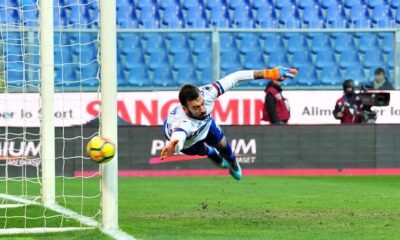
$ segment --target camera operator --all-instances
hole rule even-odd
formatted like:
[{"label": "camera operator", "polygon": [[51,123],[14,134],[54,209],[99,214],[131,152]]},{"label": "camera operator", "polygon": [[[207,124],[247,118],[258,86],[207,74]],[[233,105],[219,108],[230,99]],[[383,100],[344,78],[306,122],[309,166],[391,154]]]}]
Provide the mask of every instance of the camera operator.
[{"label": "camera operator", "polygon": [[337,100],[333,114],[335,118],[341,120],[341,124],[354,124],[362,122],[361,110],[359,104],[357,103],[354,84],[354,81],[350,79],[344,81],[343,85],[343,89],[344,93],[342,97]]}]

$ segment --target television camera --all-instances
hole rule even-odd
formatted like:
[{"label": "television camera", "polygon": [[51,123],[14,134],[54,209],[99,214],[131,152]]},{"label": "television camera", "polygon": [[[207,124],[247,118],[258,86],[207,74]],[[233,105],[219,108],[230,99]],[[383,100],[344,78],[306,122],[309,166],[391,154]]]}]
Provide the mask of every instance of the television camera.
[{"label": "television camera", "polygon": [[375,111],[371,110],[371,107],[377,107],[388,106],[390,102],[390,93],[372,90],[372,86],[367,85],[363,85],[359,91],[354,94],[354,100],[355,104],[359,107],[361,114],[362,123],[375,123],[376,119],[377,119],[377,115]]}]

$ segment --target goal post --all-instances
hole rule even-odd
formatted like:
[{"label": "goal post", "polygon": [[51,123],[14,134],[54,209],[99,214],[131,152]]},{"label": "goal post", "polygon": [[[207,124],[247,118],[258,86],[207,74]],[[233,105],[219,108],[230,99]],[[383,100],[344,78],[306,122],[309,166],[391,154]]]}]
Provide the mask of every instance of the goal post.
[{"label": "goal post", "polygon": [[41,145],[42,179],[42,203],[46,206],[56,204],[55,197],[55,137],[54,112],[54,37],[53,14],[53,0],[40,0],[40,20],[39,24],[40,40],[40,48],[41,98],[41,108],[42,112],[41,117]]},{"label": "goal post", "polygon": [[[117,62],[116,55],[117,51],[116,44],[116,0],[100,0],[100,47],[101,91],[101,134],[105,137],[109,138],[115,143],[118,151],[118,147],[117,104]],[[103,227],[110,230],[118,229],[118,152],[117,150],[114,159],[102,167],[102,219]]]}]

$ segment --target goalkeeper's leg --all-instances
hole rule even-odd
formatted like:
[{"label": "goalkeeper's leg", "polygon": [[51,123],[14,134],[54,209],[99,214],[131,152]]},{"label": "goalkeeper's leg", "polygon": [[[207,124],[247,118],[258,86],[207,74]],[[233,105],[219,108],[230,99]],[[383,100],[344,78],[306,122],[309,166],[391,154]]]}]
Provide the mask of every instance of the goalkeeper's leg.
[{"label": "goalkeeper's leg", "polygon": [[214,121],[212,121],[209,132],[205,140],[207,144],[216,148],[222,157],[222,158],[228,162],[228,166],[230,174],[236,179],[239,180],[242,178],[242,174],[240,165],[237,163],[236,158],[233,152],[230,144],[226,139],[222,130]]},{"label": "goalkeeper's leg", "polygon": [[218,152],[214,147],[212,147],[205,145],[207,149],[207,155],[208,157],[214,164],[215,165],[220,168],[227,168],[228,166],[228,165],[227,161],[223,158],[221,156]]},{"label": "goalkeeper's leg", "polygon": [[217,148],[221,154],[222,157],[228,161],[228,166],[230,174],[237,180],[240,180],[242,177],[242,173],[241,168],[239,164],[236,160],[236,158],[233,152],[230,143],[226,140],[225,136],[217,146]]}]

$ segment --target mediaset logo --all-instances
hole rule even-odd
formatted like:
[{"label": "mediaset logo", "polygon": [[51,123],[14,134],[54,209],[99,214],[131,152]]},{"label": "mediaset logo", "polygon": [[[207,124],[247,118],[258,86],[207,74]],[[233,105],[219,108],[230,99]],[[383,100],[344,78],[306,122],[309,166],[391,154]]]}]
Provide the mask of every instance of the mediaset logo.
[{"label": "mediaset logo", "polygon": [[[231,142],[232,149],[236,156],[237,161],[242,163],[246,163],[253,164],[256,160],[257,148],[257,144],[256,139],[246,139],[241,138],[237,139],[232,139]],[[168,141],[164,140],[157,139],[153,139],[152,143],[151,152],[151,156],[152,156],[149,160],[149,164],[158,164],[171,162],[184,161],[196,160],[205,158],[205,156],[191,156],[182,154],[178,154],[171,156],[164,160],[160,159],[159,155],[163,147],[165,147],[168,143]]]}]

